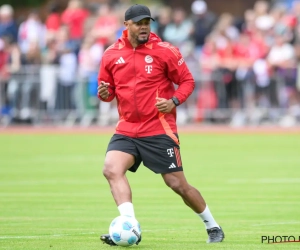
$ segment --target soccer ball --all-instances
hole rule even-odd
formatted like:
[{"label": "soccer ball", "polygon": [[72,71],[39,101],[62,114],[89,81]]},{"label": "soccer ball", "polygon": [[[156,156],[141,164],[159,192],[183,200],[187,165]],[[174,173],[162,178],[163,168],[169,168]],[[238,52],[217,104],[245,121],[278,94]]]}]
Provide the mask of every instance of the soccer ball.
[{"label": "soccer ball", "polygon": [[119,246],[124,246],[122,247],[130,246],[136,243],[140,237],[141,233],[141,230],[139,222],[134,218],[130,216],[117,216],[111,223],[109,227],[109,233],[111,238],[113,242]]}]

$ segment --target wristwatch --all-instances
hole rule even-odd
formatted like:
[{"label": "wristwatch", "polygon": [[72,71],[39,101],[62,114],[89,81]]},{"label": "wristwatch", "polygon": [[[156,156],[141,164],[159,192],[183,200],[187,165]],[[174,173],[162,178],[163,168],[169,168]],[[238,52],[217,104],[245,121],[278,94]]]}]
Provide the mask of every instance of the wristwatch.
[{"label": "wristwatch", "polygon": [[177,97],[173,96],[171,99],[175,105],[175,106],[179,106],[180,104],[179,99],[178,101]]}]

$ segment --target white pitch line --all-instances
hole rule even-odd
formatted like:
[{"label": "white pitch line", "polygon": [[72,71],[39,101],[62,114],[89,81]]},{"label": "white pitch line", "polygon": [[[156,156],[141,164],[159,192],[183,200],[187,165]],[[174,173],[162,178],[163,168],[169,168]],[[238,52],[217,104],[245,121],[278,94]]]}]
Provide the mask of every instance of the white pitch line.
[{"label": "white pitch line", "polygon": [[300,221],[296,221],[294,222],[283,222],[271,223],[259,224],[255,224],[251,226],[266,226],[279,225],[283,225],[296,224],[300,224]]},{"label": "white pitch line", "polygon": [[[86,233],[82,233],[66,234],[59,234],[45,235],[41,235],[23,236],[0,236],[0,240],[9,239],[36,239],[40,238],[57,237],[73,236],[82,235],[88,235],[99,234],[100,237],[100,233],[92,232],[84,232]],[[178,231],[180,230],[172,229],[155,229],[151,230],[142,230],[142,232],[146,232],[163,231]]]},{"label": "white pitch line", "polygon": [[50,237],[58,237],[71,236],[82,235],[86,235],[97,234],[94,232],[84,232],[86,233],[82,233],[66,234],[60,234],[44,235],[27,236],[0,236],[0,240],[3,239],[30,239]]},{"label": "white pitch line", "polygon": [[44,237],[42,236],[0,236],[0,240],[7,239],[26,239],[37,238]]},{"label": "white pitch line", "polygon": [[259,179],[228,179],[227,182],[229,184],[258,184],[256,183],[263,184],[295,184],[300,183],[300,178],[263,178]]}]

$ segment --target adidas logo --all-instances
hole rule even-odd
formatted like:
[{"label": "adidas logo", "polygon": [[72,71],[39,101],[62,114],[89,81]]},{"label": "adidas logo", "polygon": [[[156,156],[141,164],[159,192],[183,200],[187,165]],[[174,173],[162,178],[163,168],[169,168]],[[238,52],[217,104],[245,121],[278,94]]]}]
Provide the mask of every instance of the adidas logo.
[{"label": "adidas logo", "polygon": [[115,64],[121,64],[125,63],[125,61],[121,56]]},{"label": "adidas logo", "polygon": [[169,169],[176,168],[176,166],[173,162],[169,167]]}]

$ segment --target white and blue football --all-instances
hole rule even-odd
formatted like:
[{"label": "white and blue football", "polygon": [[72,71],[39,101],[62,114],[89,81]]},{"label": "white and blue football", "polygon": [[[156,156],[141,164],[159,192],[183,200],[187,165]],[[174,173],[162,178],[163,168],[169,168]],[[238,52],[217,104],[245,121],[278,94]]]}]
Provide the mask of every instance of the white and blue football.
[{"label": "white and blue football", "polygon": [[109,233],[111,238],[116,245],[125,247],[130,246],[136,243],[140,237],[141,233],[141,230],[139,222],[134,218],[129,216],[118,216],[112,221],[109,227]]}]

